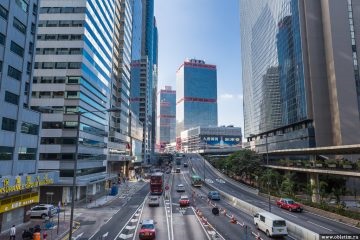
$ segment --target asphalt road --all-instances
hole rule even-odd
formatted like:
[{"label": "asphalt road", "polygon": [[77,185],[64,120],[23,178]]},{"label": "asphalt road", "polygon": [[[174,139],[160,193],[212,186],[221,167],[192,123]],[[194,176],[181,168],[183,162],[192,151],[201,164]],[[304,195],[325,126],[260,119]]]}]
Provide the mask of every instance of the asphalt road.
[{"label": "asphalt road", "polygon": [[[202,226],[196,218],[194,210],[190,207],[180,208],[179,204],[179,200],[182,195],[187,195],[192,203],[193,199],[191,197],[192,193],[191,188],[184,183],[183,175],[174,173],[172,175],[172,184],[170,189],[172,208],[172,219],[174,235],[174,240],[192,239],[201,240],[209,239],[208,238]],[[184,184],[186,191],[184,192],[176,192],[176,186],[181,183]]]},{"label": "asphalt road", "polygon": [[[194,208],[199,209],[206,218],[210,224],[214,227],[223,238],[230,240],[235,239],[240,240],[255,239],[255,236],[259,236],[263,239],[270,239],[263,233],[258,231],[253,225],[253,217],[243,212],[237,208],[228,203],[223,199],[219,201],[212,201],[212,203],[209,203],[207,196],[209,189],[204,186],[200,188],[196,188],[191,186],[191,171],[190,167],[188,168],[181,167],[183,171],[179,174],[175,174],[175,178],[181,180],[177,182],[177,184],[181,183],[185,185],[187,191],[186,194],[190,196],[192,200],[192,204]],[[227,217],[222,213],[216,216],[212,213],[213,204],[216,204],[217,208],[226,209],[227,213]],[[238,222],[237,224],[230,223],[230,215],[233,215]],[[281,239],[292,239],[289,237],[285,237]]]},{"label": "asphalt road", "polygon": [[[272,204],[271,209],[272,213],[273,213],[296,224],[319,234],[344,234],[359,233],[360,229],[313,213],[304,211],[303,213],[292,213],[279,208],[274,204]],[[251,204],[268,211],[268,200],[265,198],[244,190],[237,185],[222,178],[214,171],[210,167],[206,165],[205,172],[206,181],[211,185],[227,193]],[[204,168],[203,158],[196,154],[188,154],[187,156],[191,157],[192,166],[200,176],[203,176]]]}]

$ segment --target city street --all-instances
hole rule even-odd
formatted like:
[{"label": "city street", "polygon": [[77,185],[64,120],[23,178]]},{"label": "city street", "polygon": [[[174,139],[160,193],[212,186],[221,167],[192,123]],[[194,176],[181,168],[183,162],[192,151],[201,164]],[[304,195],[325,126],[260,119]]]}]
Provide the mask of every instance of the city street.
[{"label": "city street", "polygon": [[[323,234],[348,233],[358,233],[360,229],[334,220],[314,214],[309,212],[297,213],[289,213],[289,212],[279,208],[275,204],[271,204],[272,212],[273,213],[285,219],[293,222],[316,233]],[[256,195],[244,190],[243,188],[229,181],[222,179],[220,175],[206,164],[205,171],[205,175],[208,183],[213,186],[225,192],[253,205],[263,209],[266,211],[268,210],[268,201],[266,198]],[[191,158],[192,165],[196,171],[202,176],[204,171],[204,166],[203,159],[197,154],[190,154]]]}]

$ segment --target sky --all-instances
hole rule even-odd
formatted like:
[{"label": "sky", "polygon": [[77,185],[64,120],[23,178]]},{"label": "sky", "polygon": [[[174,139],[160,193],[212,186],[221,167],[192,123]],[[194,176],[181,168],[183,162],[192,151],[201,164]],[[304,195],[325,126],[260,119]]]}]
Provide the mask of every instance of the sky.
[{"label": "sky", "polygon": [[243,128],[243,114],[241,68],[240,34],[239,5],[238,0],[227,0],[223,1],[209,0],[155,0],[155,15],[158,27],[159,37],[158,56],[159,80],[158,89],[162,88],[166,85],[171,86],[175,89],[176,83],[176,71],[186,58],[194,58],[203,60],[207,63],[217,65],[218,101],[218,121],[219,125],[232,125]]}]

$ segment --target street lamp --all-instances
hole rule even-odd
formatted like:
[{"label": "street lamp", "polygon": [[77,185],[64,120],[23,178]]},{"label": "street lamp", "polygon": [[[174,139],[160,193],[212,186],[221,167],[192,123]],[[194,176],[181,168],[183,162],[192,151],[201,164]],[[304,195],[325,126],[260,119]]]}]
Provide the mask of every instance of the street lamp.
[{"label": "street lamp", "polygon": [[77,122],[76,137],[75,156],[74,167],[73,176],[72,191],[71,206],[70,223],[69,240],[72,240],[73,218],[74,214],[74,212],[75,196],[76,192],[76,181],[77,171],[78,157],[78,153],[80,126],[80,121],[81,115],[88,113],[107,112],[117,112],[121,110],[118,108],[109,108],[109,109],[93,111],[81,111],[75,112],[73,113],[77,115]]},{"label": "street lamp", "polygon": [[[268,209],[270,213],[271,211],[271,202],[270,187],[270,183],[269,174],[268,176],[267,183],[268,199]],[[268,136],[266,133],[265,138],[266,155],[266,165],[270,164],[269,163],[268,145]],[[250,135],[251,138],[256,136],[257,135],[251,134]]]},{"label": "street lamp", "polygon": [[207,142],[205,140],[201,141],[202,143],[204,157],[203,155],[203,175],[204,181],[205,183],[205,178],[206,180],[205,175],[205,168],[206,170],[205,165],[205,151]]}]

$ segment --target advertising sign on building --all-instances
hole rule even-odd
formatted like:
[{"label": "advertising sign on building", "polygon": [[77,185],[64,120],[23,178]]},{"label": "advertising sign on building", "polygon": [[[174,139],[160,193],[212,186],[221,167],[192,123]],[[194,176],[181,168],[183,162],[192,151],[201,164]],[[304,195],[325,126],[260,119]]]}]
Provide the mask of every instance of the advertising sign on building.
[{"label": "advertising sign on building", "polygon": [[205,147],[210,148],[208,147],[215,148],[223,148],[230,147],[241,146],[241,138],[238,136],[217,136],[205,135],[201,137],[202,141],[208,145]]}]

